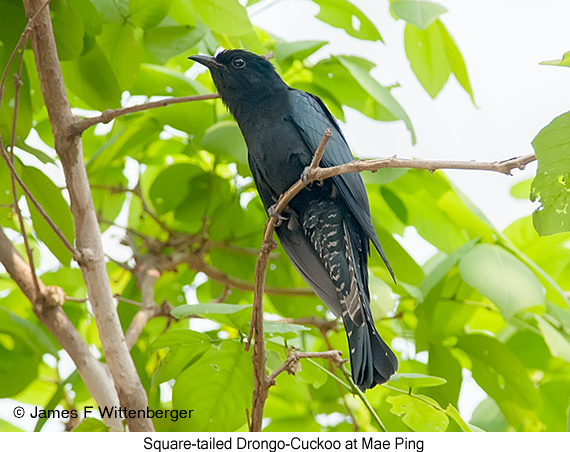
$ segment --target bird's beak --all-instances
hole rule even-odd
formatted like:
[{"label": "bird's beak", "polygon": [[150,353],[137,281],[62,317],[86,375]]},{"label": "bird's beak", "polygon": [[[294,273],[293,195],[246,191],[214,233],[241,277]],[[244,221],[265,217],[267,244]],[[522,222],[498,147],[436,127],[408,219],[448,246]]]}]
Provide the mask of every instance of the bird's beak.
[{"label": "bird's beak", "polygon": [[205,66],[210,69],[211,69],[215,67],[223,66],[219,63],[218,63],[214,57],[205,55],[195,55],[188,57],[188,58],[201,64]]}]

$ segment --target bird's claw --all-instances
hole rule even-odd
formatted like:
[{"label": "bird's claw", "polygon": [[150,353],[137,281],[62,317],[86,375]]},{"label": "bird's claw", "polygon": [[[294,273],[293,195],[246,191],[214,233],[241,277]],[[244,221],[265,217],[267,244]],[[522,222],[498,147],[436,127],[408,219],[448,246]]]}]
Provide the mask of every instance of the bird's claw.
[{"label": "bird's claw", "polygon": [[281,225],[283,220],[288,220],[288,217],[283,216],[277,213],[276,210],[276,204],[275,204],[271,206],[270,206],[267,212],[269,217],[275,217],[277,221],[276,222],[275,226],[277,227]]},{"label": "bird's claw", "polygon": [[309,185],[308,178],[310,170],[310,167],[308,166],[306,167],[305,167],[301,175],[301,179],[306,189]]}]

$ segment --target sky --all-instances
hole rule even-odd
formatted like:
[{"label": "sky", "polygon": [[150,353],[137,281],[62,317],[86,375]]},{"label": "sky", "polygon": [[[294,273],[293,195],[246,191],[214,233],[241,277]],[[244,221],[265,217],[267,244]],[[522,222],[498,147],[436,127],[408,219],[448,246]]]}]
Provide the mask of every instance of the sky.
[{"label": "sky", "polygon": [[[417,144],[412,146],[410,136],[402,121],[390,123],[374,121],[352,110],[347,111],[346,122],[342,127],[354,153],[362,157],[386,157],[394,155],[406,158],[493,161],[505,159],[533,152],[530,144],[535,135],[553,119],[570,108],[569,69],[542,65],[538,62],[559,58],[570,49],[567,19],[570,14],[570,3],[566,0],[460,0],[444,0],[437,2],[449,9],[441,18],[464,56],[474,92],[477,108],[452,76],[434,101],[423,89],[413,73],[405,55],[403,39],[404,21],[394,21],[388,11],[388,1],[360,0],[353,1],[377,26],[386,44],[360,41],[315,19],[319,7],[310,1],[296,0],[282,0],[252,16],[253,23],[286,40],[326,40],[330,42],[311,58],[315,62],[332,54],[347,54],[365,57],[378,64],[372,73],[385,86],[399,83],[401,87],[392,91],[411,119],[417,134]],[[538,206],[526,200],[516,200],[510,196],[510,189],[516,182],[533,177],[536,171],[536,162],[523,171],[514,170],[512,177],[496,173],[457,170],[445,172],[462,192],[468,195],[498,228],[502,229],[518,218],[528,215]],[[410,232],[404,237],[403,244],[416,259],[423,261],[433,253],[433,248]]]}]

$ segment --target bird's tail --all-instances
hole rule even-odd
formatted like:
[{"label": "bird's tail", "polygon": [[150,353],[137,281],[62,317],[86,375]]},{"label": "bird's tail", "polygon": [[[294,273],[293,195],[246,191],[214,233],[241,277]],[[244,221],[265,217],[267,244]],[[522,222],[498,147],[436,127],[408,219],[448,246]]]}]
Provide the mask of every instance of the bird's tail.
[{"label": "bird's tail", "polygon": [[347,333],[350,352],[350,359],[352,370],[352,378],[356,385],[362,390],[370,389],[377,385],[385,383],[398,370],[398,362],[396,356],[389,347],[382,339],[376,329],[371,316],[370,310],[366,309],[365,319],[363,325],[355,325],[349,315],[343,315],[343,322]]}]

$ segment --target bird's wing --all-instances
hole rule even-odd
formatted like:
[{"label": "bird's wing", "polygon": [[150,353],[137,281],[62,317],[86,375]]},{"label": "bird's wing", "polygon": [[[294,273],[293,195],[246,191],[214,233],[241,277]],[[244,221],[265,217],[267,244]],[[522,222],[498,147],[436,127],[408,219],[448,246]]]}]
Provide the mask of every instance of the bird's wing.
[{"label": "bird's wing", "polygon": [[[330,128],[333,133],[326,147],[321,165],[325,167],[331,167],[351,162],[354,158],[336,120],[318,97],[302,91],[292,89],[290,93],[291,111],[291,120],[299,132],[309,151],[314,154],[327,128]],[[365,186],[359,173],[348,173],[332,178],[346,204],[373,243],[385,263],[395,281],[392,269],[383,251],[371,221],[369,204]]]},{"label": "bird's wing", "polygon": [[297,221],[296,217],[291,217],[276,229],[277,234],[282,245],[294,266],[307,283],[335,316],[340,316],[342,311],[335,286],[330,277],[329,273],[325,268],[322,262],[314,251],[307,237],[301,228],[295,224],[291,224],[291,221]]}]

